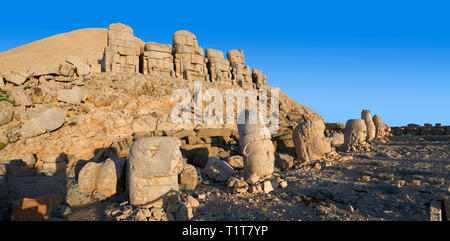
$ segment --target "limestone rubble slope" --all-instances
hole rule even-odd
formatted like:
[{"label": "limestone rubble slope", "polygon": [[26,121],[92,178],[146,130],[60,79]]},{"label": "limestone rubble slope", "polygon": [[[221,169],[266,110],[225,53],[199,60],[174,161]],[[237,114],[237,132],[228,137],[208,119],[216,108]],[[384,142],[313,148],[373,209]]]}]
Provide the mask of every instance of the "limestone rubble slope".
[{"label": "limestone rubble slope", "polygon": [[[186,88],[192,89],[193,82],[172,78],[161,78],[132,73],[116,75],[106,73],[102,73],[67,82],[56,81],[52,79],[40,82],[36,79],[26,81],[25,86],[9,86],[5,92],[16,105],[12,105],[5,101],[1,102],[3,110],[12,109],[14,113],[12,120],[7,124],[0,126],[0,136],[8,139],[8,145],[0,150],[0,160],[6,161],[20,157],[27,153],[37,154],[38,159],[49,153],[64,153],[68,155],[74,155],[79,159],[89,159],[93,157],[95,149],[108,147],[115,141],[129,137],[134,133],[158,130],[168,130],[193,129],[202,125],[174,125],[170,118],[170,113],[176,102],[170,101],[173,89]],[[321,118],[320,115],[301,104],[294,101],[280,90],[280,131],[294,128],[298,120],[308,120],[316,118]],[[64,124],[58,129],[28,138],[26,134],[22,133],[24,124],[39,117],[45,110],[55,108],[65,113]],[[229,88],[218,83],[203,82],[203,89],[214,87],[221,89]],[[75,104],[67,103],[69,98],[62,98],[81,91],[81,96],[74,94]],[[32,102],[32,106],[26,107],[17,103],[22,98]],[[236,125],[209,125],[204,127],[228,128],[235,129]],[[14,95],[10,93],[20,93]]]}]

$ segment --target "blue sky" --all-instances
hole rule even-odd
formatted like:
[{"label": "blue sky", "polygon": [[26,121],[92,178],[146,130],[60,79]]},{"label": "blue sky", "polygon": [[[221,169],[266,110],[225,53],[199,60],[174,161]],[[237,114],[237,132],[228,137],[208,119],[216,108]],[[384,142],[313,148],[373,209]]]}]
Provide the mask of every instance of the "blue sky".
[{"label": "blue sky", "polygon": [[231,49],[244,49],[246,64],[262,70],[267,76],[270,85],[279,87],[295,100],[318,112],[329,122],[344,122],[348,119],[359,118],[361,109],[370,109],[373,114],[379,114],[387,124],[394,126],[412,123],[440,123],[450,125],[450,4],[445,1],[319,1],[260,1],[256,2],[234,1],[175,1],[103,2],[99,1],[53,2],[38,1],[17,3],[3,2],[1,8],[9,10],[0,12],[0,52],[53,35],[82,28],[97,27],[106,28],[110,23],[121,22],[132,27],[136,36],[147,42],[171,43],[173,33],[184,28],[196,34],[200,45],[204,48],[215,48],[225,52]]}]

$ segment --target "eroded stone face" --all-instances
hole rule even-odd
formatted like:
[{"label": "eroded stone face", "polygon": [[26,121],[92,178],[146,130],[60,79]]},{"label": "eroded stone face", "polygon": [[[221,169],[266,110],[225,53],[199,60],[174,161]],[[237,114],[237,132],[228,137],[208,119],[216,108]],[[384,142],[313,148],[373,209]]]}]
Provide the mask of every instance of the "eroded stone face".
[{"label": "eroded stone face", "polygon": [[263,124],[261,116],[257,116],[256,122],[252,122],[251,119],[252,111],[246,110],[239,115],[245,115],[245,122],[242,124],[238,124],[238,130],[240,139],[239,142],[242,154],[244,158],[244,169],[247,176],[254,174],[260,177],[269,176],[273,173],[275,161],[274,154],[274,147],[272,142],[270,133],[266,126]]},{"label": "eroded stone face", "polygon": [[324,154],[331,151],[331,144],[330,139],[325,137],[324,133],[325,129],[325,123],[321,120],[318,119],[305,122],[300,122],[293,132],[293,140],[295,147],[296,153],[298,160],[304,162],[317,160],[323,157]]},{"label": "eroded stone face", "polygon": [[132,145],[130,149],[128,165],[127,171],[128,187],[131,205],[138,206],[151,206],[162,207],[167,199],[173,192],[178,191],[178,175],[181,171],[182,165],[182,158],[180,150],[181,143],[178,138],[170,137],[150,137],[137,140]]},{"label": "eroded stone face", "polygon": [[363,145],[365,142],[367,135],[367,128],[365,124],[365,121],[361,119],[352,119],[348,120],[345,126],[344,137],[344,147],[349,148],[354,146]]}]

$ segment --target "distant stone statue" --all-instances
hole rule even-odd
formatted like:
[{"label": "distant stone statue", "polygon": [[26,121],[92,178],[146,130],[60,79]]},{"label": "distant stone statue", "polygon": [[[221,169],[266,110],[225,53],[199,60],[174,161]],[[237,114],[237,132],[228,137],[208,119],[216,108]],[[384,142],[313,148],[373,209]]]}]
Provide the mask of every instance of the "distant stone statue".
[{"label": "distant stone statue", "polygon": [[127,171],[127,177],[130,200],[130,204],[134,206],[143,206],[148,207],[153,206],[158,207],[162,207],[165,203],[168,197],[173,193],[178,190],[178,175],[181,171],[182,167],[182,156],[180,150],[181,143],[179,139],[174,137],[150,137],[137,140],[131,145]]},{"label": "distant stone statue", "polygon": [[174,65],[175,73],[176,77],[181,78],[188,80],[202,80],[206,81],[209,80],[209,77],[203,50],[198,44],[196,37],[193,33],[185,30],[181,30],[174,33],[173,38],[173,45]]},{"label": "distant stone statue", "polygon": [[256,111],[244,110],[237,119],[243,120],[243,123],[238,123],[239,143],[242,154],[244,158],[244,169],[247,176],[256,175],[259,177],[269,176],[273,173],[275,161],[274,152],[274,148],[269,130],[264,124],[260,115],[257,114]]},{"label": "distant stone statue", "polygon": [[167,45],[149,42],[144,45],[142,56],[141,54],[141,60],[142,70],[143,74],[149,74],[154,76],[165,77],[175,77],[172,51],[172,46],[168,44]]},{"label": "distant stone statue", "polygon": [[132,28],[126,25],[120,23],[116,23],[110,25],[108,29],[107,42],[107,47],[105,48],[104,59],[104,68],[106,72],[121,73],[125,73],[130,72],[139,73],[139,57],[141,49],[141,45],[143,44],[141,40],[133,36],[133,32]]},{"label": "distant stone statue", "polygon": [[379,139],[383,138],[386,134],[387,127],[386,126],[380,117],[376,114],[373,116],[373,120],[376,128],[376,138]]},{"label": "distant stone statue", "polygon": [[361,119],[351,119],[349,120],[348,120],[345,126],[344,135],[344,147],[348,150],[355,150],[364,145],[367,137],[367,128],[365,124],[365,121]]},{"label": "distant stone statue", "polygon": [[232,75],[234,80],[243,88],[253,88],[253,83],[251,70],[249,66],[245,65],[244,56],[243,50],[237,50],[236,49],[228,51],[227,56],[232,68]]},{"label": "distant stone statue", "polygon": [[362,118],[365,122],[367,130],[367,139],[370,140],[374,139],[375,137],[376,132],[376,128],[371,116],[370,110],[365,110],[363,109],[361,113],[361,120]]},{"label": "distant stone statue", "polygon": [[228,60],[224,58],[223,52],[213,49],[206,49],[207,66],[209,71],[209,74],[211,82],[225,82],[232,83],[231,69],[230,64]]},{"label": "distant stone statue", "polygon": [[299,122],[293,133],[293,140],[295,147],[297,158],[300,161],[305,162],[317,160],[323,157],[324,154],[331,152],[331,140],[324,135],[325,129],[325,124],[322,120],[316,119],[311,121],[303,122]]}]

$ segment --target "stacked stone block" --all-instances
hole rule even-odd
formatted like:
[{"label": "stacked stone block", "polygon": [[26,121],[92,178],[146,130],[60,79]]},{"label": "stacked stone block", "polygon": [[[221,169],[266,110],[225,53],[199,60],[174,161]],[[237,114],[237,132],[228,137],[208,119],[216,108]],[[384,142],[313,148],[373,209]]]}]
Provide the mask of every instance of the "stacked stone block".
[{"label": "stacked stone block", "polygon": [[209,80],[208,71],[206,65],[206,60],[204,57],[204,53],[203,49],[199,46],[195,35],[185,30],[176,31],[173,37],[173,44],[174,66],[175,73],[176,77],[181,78],[188,80]]},{"label": "stacked stone block", "polygon": [[141,49],[141,45],[139,40],[133,36],[133,31],[130,27],[120,23],[112,24],[108,27],[107,43],[107,47],[105,48],[104,59],[105,71],[108,72],[118,73],[139,72],[139,57]]},{"label": "stacked stone block", "polygon": [[142,74],[148,74],[156,76],[165,77],[175,77],[175,71],[174,73],[173,63],[172,46],[167,44],[167,45],[151,42],[145,44],[141,58]]}]

